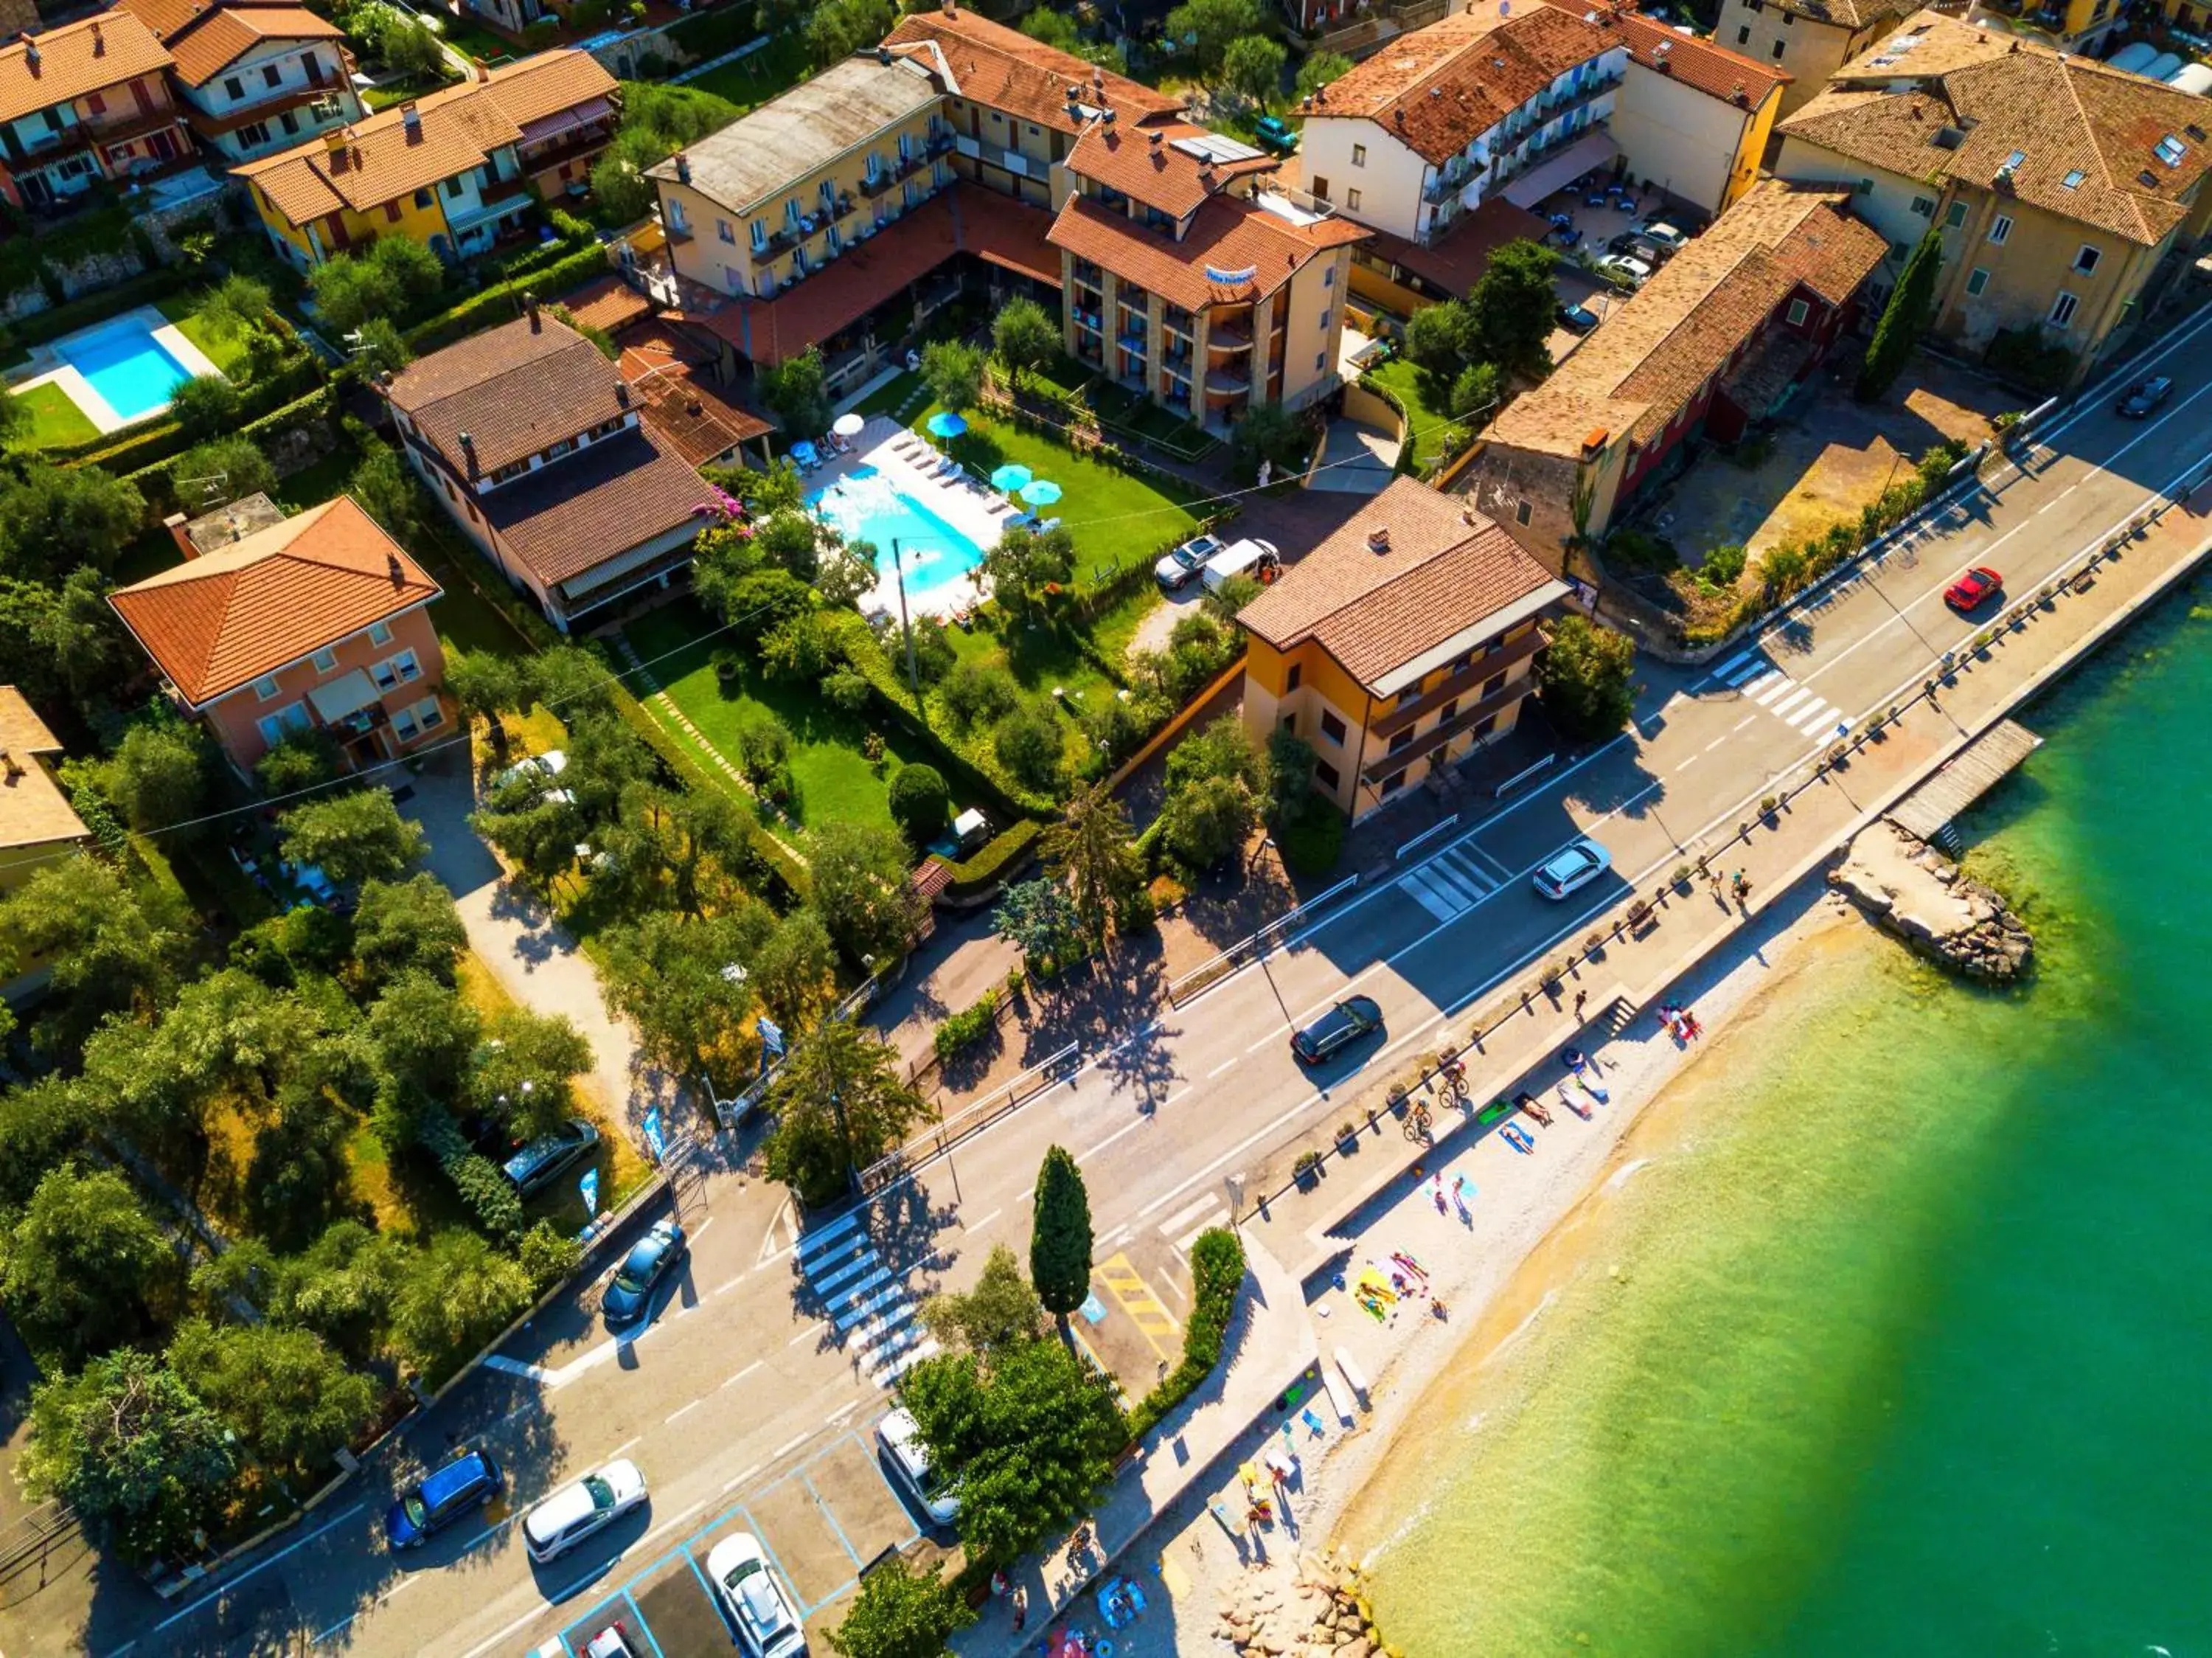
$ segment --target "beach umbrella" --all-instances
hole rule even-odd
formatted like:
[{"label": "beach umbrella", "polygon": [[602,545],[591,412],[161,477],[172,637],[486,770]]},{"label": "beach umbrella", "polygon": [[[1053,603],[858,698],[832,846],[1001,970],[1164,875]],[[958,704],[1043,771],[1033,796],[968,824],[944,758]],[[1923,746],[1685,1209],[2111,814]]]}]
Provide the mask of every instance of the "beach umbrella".
[{"label": "beach umbrella", "polygon": [[931,435],[944,439],[957,438],[968,430],[968,424],[962,416],[955,412],[942,411],[930,418],[927,424]]},{"label": "beach umbrella", "polygon": [[1019,490],[1030,483],[1034,476],[1032,470],[1023,465],[1010,463],[999,466],[990,476],[993,487],[1003,491],[1012,491]]},{"label": "beach umbrella", "polygon": [[865,418],[855,412],[848,412],[837,418],[831,429],[835,435],[848,439],[858,436],[865,427]]},{"label": "beach umbrella", "polygon": [[1024,501],[1034,506],[1049,505],[1059,501],[1062,495],[1061,486],[1048,479],[1036,479],[1022,487],[1019,492]]}]

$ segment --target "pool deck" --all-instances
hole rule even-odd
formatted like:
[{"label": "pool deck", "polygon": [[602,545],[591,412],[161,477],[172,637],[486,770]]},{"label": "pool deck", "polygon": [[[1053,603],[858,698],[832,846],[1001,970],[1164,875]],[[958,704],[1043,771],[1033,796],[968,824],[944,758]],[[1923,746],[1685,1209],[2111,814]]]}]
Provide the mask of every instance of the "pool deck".
[{"label": "pool deck", "polygon": [[[1028,509],[967,472],[953,467],[921,437],[881,415],[871,418],[846,454],[834,454],[806,476],[809,493],[827,489],[861,470],[872,468],[888,477],[898,492],[922,505],[986,551],[997,546],[1007,524],[1024,515]],[[908,612],[947,618],[981,601],[983,591],[978,582],[956,581],[908,593]],[[896,579],[886,576],[860,600],[864,615],[878,610],[896,618],[900,613],[900,596]]]},{"label": "pool deck", "polygon": [[221,374],[216,364],[150,304],[121,314],[57,340],[32,347],[23,378],[9,378],[8,389],[17,394],[49,383],[59,385],[103,436],[159,414],[158,408],[129,419],[120,415],[68,359],[67,346],[88,335],[107,332],[132,320],[143,326],[154,341],[193,377]]}]

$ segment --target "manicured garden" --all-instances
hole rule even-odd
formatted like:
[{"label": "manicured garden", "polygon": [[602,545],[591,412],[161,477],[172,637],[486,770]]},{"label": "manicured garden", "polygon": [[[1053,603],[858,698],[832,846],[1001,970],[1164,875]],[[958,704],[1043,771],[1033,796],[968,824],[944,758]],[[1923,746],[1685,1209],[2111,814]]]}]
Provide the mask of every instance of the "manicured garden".
[{"label": "manicured garden", "polygon": [[17,394],[15,401],[29,412],[32,419],[13,447],[34,450],[73,444],[90,443],[99,436],[99,430],[76,403],[59,385],[50,381]]},{"label": "manicured garden", "polygon": [[1420,372],[1413,363],[1401,356],[1369,371],[1364,379],[1395,396],[1405,409],[1412,428],[1407,437],[1413,455],[1412,468],[1417,473],[1425,473],[1438,461],[1445,448],[1445,434],[1451,423],[1449,411],[1432,408],[1422,397]]},{"label": "manicured garden", "polygon": [[739,59],[707,72],[685,84],[724,98],[744,113],[799,83],[808,76],[809,66],[804,38],[798,30],[788,30],[774,36],[766,46]]}]

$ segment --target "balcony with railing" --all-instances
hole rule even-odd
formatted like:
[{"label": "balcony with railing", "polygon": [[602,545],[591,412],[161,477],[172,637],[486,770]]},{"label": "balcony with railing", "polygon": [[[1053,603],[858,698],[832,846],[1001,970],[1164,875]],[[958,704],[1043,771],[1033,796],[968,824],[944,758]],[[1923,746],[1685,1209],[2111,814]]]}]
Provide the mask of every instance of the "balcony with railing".
[{"label": "balcony with railing", "polygon": [[1206,337],[1209,350],[1232,354],[1251,351],[1255,343],[1253,329],[1248,314],[1241,318],[1226,320],[1217,319],[1212,324]]},{"label": "balcony with railing", "polygon": [[1078,259],[1073,261],[1072,276],[1076,283],[1086,285],[1094,290],[1103,287],[1103,272],[1097,265],[1087,259]]},{"label": "balcony with railing", "polygon": [[1171,334],[1181,335],[1187,342],[1194,337],[1194,318],[1191,313],[1179,307],[1170,304],[1163,307],[1161,318],[1164,328]]}]

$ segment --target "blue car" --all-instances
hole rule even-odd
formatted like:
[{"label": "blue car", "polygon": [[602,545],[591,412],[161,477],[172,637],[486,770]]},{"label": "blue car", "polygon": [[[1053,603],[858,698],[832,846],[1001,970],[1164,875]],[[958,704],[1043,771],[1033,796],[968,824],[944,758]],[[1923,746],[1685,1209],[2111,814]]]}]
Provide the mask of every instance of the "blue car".
[{"label": "blue car", "polygon": [[385,1524],[388,1546],[394,1551],[418,1546],[459,1517],[487,1503],[504,1490],[504,1474],[497,1463],[486,1451],[463,1449],[400,1496],[388,1509]]},{"label": "blue car", "polygon": [[633,1247],[604,1294],[603,1308],[609,1324],[617,1326],[634,1322],[649,1310],[655,1289],[684,1259],[687,1246],[683,1228],[673,1218],[659,1221]]}]

